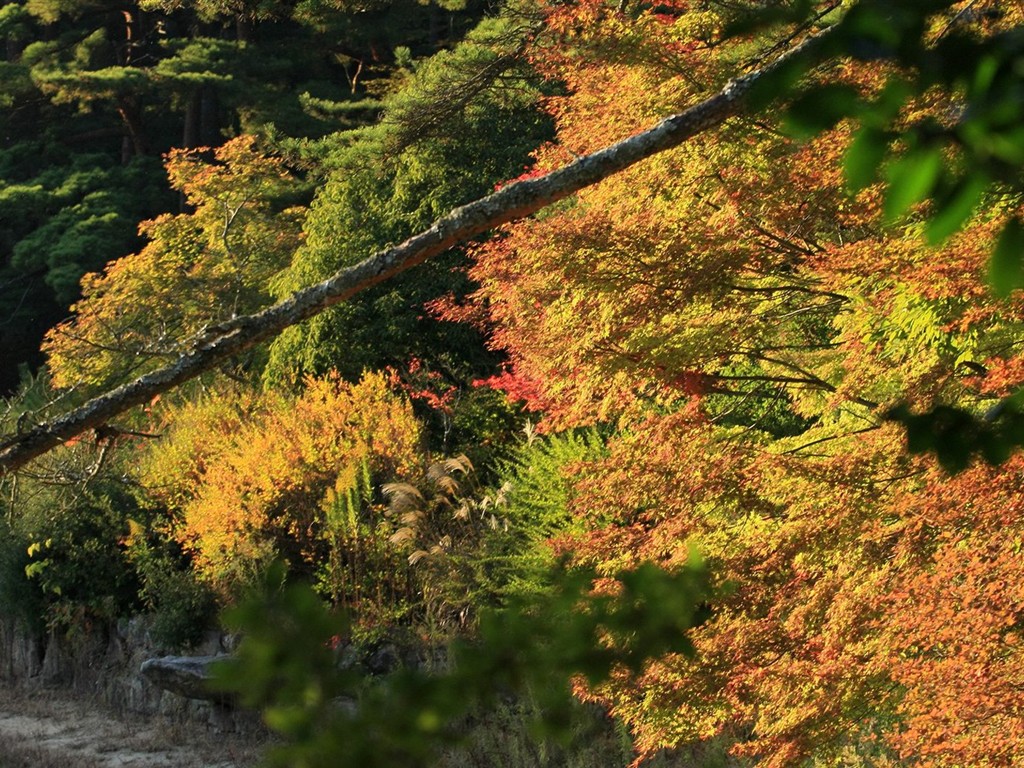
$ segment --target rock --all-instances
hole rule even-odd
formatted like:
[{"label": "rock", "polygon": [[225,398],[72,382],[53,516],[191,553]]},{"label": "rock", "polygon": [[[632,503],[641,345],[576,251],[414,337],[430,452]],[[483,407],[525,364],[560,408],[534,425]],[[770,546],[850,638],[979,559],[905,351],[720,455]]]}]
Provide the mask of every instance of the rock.
[{"label": "rock", "polygon": [[209,667],[212,662],[225,658],[223,654],[208,656],[195,656],[191,657],[171,656],[146,660],[141,666],[140,672],[142,676],[154,685],[187,698],[214,701],[224,701],[225,695],[209,689],[208,685],[211,678]]},{"label": "rock", "polygon": [[405,665],[397,647],[389,643],[383,643],[372,649],[364,656],[363,665],[368,673],[372,676],[382,676],[392,672]]},{"label": "rock", "polygon": [[73,679],[73,661],[65,646],[65,640],[64,635],[52,629],[45,642],[45,648],[40,671],[40,680],[49,685],[63,683],[70,683]]}]

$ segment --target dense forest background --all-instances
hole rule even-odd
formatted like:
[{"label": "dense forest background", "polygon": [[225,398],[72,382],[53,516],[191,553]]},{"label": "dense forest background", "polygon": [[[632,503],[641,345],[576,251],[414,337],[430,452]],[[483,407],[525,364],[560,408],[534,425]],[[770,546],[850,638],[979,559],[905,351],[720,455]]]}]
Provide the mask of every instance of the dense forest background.
[{"label": "dense forest background", "polygon": [[[509,223],[335,306],[1,478],[0,607],[29,626],[63,632],[144,612],[167,647],[184,647],[269,577],[311,586],[324,604],[346,609],[345,641],[443,644],[473,638],[530,642],[491,610],[534,603],[534,616],[568,611],[555,565],[590,574],[579,589],[605,597],[666,587],[644,564],[687,575],[685,596],[662,591],[663,609],[585,636],[626,656],[588,656],[596,673],[572,682],[577,697],[600,705],[629,730],[638,760],[702,745],[757,765],[1014,765],[1024,749],[1024,575],[1020,440],[1015,393],[1022,383],[1021,222],[1021,4],[1012,2],[817,3],[813,2],[474,2],[122,3],[31,0],[0,5],[0,124],[0,387],[7,396],[1,431],[13,435],[183,356],[217,325],[257,311],[423,229],[457,205],[561,167],[702,101],[800,44],[841,29],[838,42],[801,68],[779,68],[750,97],[755,108],[720,119],[693,140],[631,166],[521,222]],[[632,620],[678,640],[645,646],[622,628]],[[556,640],[529,663],[543,669],[561,648]]]}]

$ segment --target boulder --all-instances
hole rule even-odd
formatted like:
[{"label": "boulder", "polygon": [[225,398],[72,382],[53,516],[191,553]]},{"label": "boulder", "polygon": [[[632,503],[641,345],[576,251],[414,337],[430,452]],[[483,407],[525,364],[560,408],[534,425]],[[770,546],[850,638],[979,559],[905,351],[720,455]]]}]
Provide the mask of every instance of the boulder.
[{"label": "boulder", "polygon": [[208,683],[212,677],[209,668],[212,662],[226,658],[224,654],[208,656],[169,656],[147,660],[141,664],[140,674],[153,685],[188,698],[213,701],[223,701],[226,695],[210,690]]}]

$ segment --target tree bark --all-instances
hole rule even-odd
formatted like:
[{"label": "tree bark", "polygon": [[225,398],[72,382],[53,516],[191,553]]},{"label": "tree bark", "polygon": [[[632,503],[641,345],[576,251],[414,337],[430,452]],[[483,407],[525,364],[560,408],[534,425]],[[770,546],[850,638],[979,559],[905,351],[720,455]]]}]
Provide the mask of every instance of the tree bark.
[{"label": "tree bark", "polygon": [[212,84],[204,84],[199,91],[199,139],[203,146],[212,147],[218,146],[223,142],[220,133],[219,108],[219,100],[217,91]]},{"label": "tree bark", "polygon": [[183,121],[183,125],[182,148],[191,149],[199,146],[199,135],[200,131],[199,124],[200,107],[201,99],[200,91],[198,89],[190,95],[185,106]]},{"label": "tree bark", "polygon": [[301,290],[282,302],[260,312],[206,328],[176,362],[97,397],[66,414],[0,440],[0,473],[13,471],[78,434],[105,424],[112,417],[204,372],[219,363],[352,296],[492,228],[522,218],[656,154],[675,147],[741,113],[749,91],[756,82],[798,61],[810,64],[824,54],[834,26],[808,38],[765,67],[731,81],[717,94],[631,137],[579,159],[569,165],[542,176],[513,183],[492,194],[451,211],[426,230],[393,247],[387,248],[315,285]]},{"label": "tree bark", "polygon": [[121,117],[126,131],[127,137],[130,141],[133,156],[138,157],[144,156],[147,152],[146,142],[141,117],[141,111],[137,99],[125,97],[119,100],[117,111]]}]

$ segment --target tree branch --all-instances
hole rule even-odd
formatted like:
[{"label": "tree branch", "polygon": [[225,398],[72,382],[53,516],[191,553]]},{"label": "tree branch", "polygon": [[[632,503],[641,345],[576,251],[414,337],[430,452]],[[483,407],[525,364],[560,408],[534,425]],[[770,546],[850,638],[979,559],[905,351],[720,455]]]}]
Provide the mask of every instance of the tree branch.
[{"label": "tree branch", "polygon": [[797,62],[812,64],[827,52],[825,43],[838,27],[833,26],[809,37],[767,66],[731,81],[716,94],[646,130],[545,175],[513,183],[488,196],[451,211],[426,230],[355,265],[343,269],[325,281],[299,291],[283,302],[257,313],[209,327],[190,344],[176,362],[97,397],[66,414],[36,426],[19,435],[5,436],[0,442],[0,473],[13,471],[85,430],[101,426],[114,416],[213,367],[221,361],[273,337],[286,329],[473,237],[505,223],[525,217],[656,154],[675,147],[741,113],[749,91],[759,81]]}]

